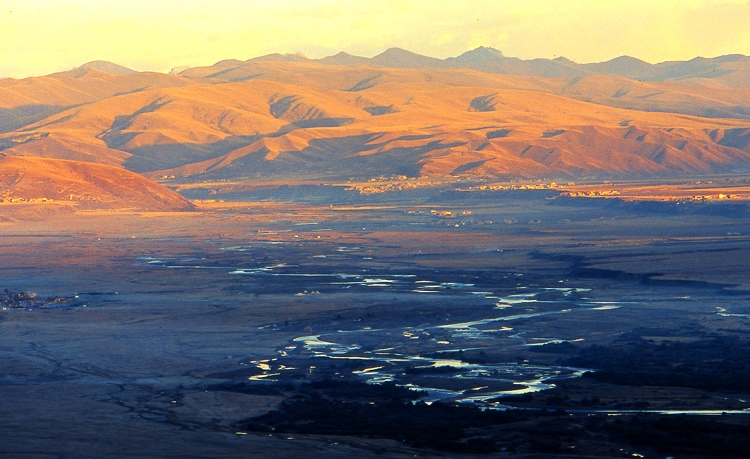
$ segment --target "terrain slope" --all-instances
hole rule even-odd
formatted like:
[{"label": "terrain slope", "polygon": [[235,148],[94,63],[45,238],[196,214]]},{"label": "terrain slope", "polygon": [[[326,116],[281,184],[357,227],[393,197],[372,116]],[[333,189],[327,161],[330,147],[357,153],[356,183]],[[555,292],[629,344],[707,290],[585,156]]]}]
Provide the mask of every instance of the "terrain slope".
[{"label": "terrain slope", "polygon": [[124,208],[142,211],[162,211],[189,210],[194,207],[191,203],[163,185],[157,184],[139,175],[121,168],[77,161],[71,161],[43,158],[3,156],[0,159],[0,198],[4,202],[46,202],[52,204],[59,201],[66,203],[75,203],[81,209],[115,209]]},{"label": "terrain slope", "polygon": [[36,157],[115,166],[153,178],[186,181],[223,180],[328,180],[365,179],[392,175],[505,179],[661,177],[746,171],[750,163],[750,57],[731,56],[652,65],[627,56],[598,64],[577,64],[565,59],[523,61],[489,48],[479,48],[450,59],[436,59],[393,48],[369,59],[342,53],[315,61],[299,55],[270,55],[244,61],[226,60],[207,67],[188,68],[174,75],[138,72],[107,62],[96,61],[67,72],[21,80],[0,80],[0,151],[7,156]]}]

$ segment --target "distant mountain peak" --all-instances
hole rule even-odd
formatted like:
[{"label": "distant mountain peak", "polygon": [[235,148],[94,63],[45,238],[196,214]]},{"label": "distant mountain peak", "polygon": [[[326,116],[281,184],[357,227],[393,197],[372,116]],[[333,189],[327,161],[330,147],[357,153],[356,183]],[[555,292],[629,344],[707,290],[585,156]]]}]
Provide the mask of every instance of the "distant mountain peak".
[{"label": "distant mountain peak", "polygon": [[575,64],[575,62],[563,56],[560,56],[555,58],[552,60],[559,63],[570,64]]},{"label": "distant mountain peak", "polygon": [[631,56],[623,55],[610,60],[605,62],[606,63],[613,64],[617,63],[618,64],[623,64],[634,65],[632,64],[641,65],[652,65],[640,59]]},{"label": "distant mountain peak", "polygon": [[635,79],[643,79],[648,80],[654,77],[655,66],[647,62],[627,55],[623,55],[602,63],[590,64],[584,64],[582,67],[592,72],[607,75],[615,75]]},{"label": "distant mountain peak", "polygon": [[434,68],[443,66],[443,60],[422,55],[396,47],[392,47],[371,59],[374,64],[389,67],[394,67],[407,68],[411,67],[420,68]]},{"label": "distant mountain peak", "polygon": [[369,61],[364,57],[356,56],[342,51],[332,56],[328,56],[318,60],[320,62],[325,64],[342,65],[346,65],[360,63]]},{"label": "distant mountain peak", "polygon": [[455,58],[456,61],[463,62],[496,62],[505,58],[504,54],[499,50],[489,47],[481,46],[473,50],[468,51]]},{"label": "distant mountain peak", "polygon": [[276,53],[266,55],[262,56],[253,58],[246,61],[244,63],[257,62],[303,62],[310,60],[301,53],[288,53],[284,54]]},{"label": "distant mountain peak", "polygon": [[222,67],[239,66],[243,64],[244,64],[244,62],[240,60],[234,59],[227,59],[216,62],[213,66],[216,67]]},{"label": "distant mountain peak", "polygon": [[76,69],[94,69],[106,72],[115,74],[128,75],[138,73],[135,71],[130,69],[123,66],[106,61],[100,60],[95,60],[82,65]]},{"label": "distant mountain peak", "polygon": [[402,48],[396,47],[392,47],[387,49],[372,59],[387,57],[396,57],[407,56],[409,57],[414,56],[425,57]]}]

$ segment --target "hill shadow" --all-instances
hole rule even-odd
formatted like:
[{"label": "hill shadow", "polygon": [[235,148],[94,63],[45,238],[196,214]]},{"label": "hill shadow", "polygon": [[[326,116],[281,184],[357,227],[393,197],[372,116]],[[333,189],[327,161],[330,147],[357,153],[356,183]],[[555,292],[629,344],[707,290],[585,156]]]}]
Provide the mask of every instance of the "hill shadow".
[{"label": "hill shadow", "polygon": [[21,130],[27,126],[38,122],[48,117],[66,110],[71,107],[48,105],[41,105],[33,104],[7,109],[0,109],[0,134]]},{"label": "hill shadow", "polygon": [[282,152],[273,159],[267,159],[268,150],[263,149],[240,158],[225,167],[204,173],[201,177],[208,180],[249,178],[257,176],[318,177],[357,178],[377,176],[402,175],[412,177],[420,175],[421,167],[420,160],[428,153],[461,145],[461,142],[446,143],[436,140],[417,147],[401,147],[374,152],[388,144],[376,142],[383,136],[379,134],[363,134],[329,139],[313,139],[306,148],[299,151]]},{"label": "hill shadow", "polygon": [[133,113],[129,115],[122,115],[115,117],[109,129],[97,137],[105,142],[108,148],[116,149],[120,149],[140,133],[136,132],[124,133],[123,130],[127,129],[138,116],[142,114],[155,112],[169,103],[169,101],[164,102],[163,97],[153,101],[147,105],[137,110]]},{"label": "hill shadow", "polygon": [[221,141],[207,144],[188,144],[184,143],[160,145],[149,145],[127,150],[133,155],[124,162],[124,167],[134,172],[143,173],[157,170],[170,169],[219,157],[239,148],[246,146],[260,138],[259,136],[233,136]]}]

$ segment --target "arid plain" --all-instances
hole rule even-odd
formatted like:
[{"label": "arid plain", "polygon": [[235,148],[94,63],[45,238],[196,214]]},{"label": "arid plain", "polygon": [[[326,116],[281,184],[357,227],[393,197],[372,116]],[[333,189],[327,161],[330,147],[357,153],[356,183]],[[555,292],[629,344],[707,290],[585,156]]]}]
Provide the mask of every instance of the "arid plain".
[{"label": "arid plain", "polygon": [[3,129],[0,138],[0,269],[3,280],[0,350],[0,455],[11,458],[140,457],[471,457],[479,453],[496,457],[741,457],[747,442],[750,293],[750,202],[746,174],[750,153],[749,58],[737,56],[652,66],[627,58],[586,67],[561,60],[520,61],[483,47],[453,60],[434,60],[395,49],[369,60],[341,54],[315,62],[295,56],[269,56],[245,62],[229,61],[172,75],[135,72],[101,61],[50,77],[0,81]]}]

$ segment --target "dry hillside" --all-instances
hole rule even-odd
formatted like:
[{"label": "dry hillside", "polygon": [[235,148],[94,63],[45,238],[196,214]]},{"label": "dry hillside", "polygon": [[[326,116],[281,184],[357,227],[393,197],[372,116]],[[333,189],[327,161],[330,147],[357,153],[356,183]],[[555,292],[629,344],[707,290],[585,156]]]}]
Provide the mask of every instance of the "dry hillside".
[{"label": "dry hillside", "polygon": [[193,208],[192,204],[178,194],[162,185],[157,184],[139,175],[118,167],[106,166],[83,162],[30,157],[0,156],[0,199],[4,202],[42,202],[53,203],[57,202],[74,203],[81,209],[118,209],[123,208],[144,211],[162,211],[189,210]]},{"label": "dry hillside", "polygon": [[314,61],[297,55],[271,55],[246,61],[224,60],[212,66],[186,69],[177,75],[142,73],[99,60],[68,72],[21,80],[0,80],[0,150],[4,155],[43,158],[116,166],[154,178],[172,176],[191,181],[227,179],[337,180],[395,175],[488,177],[492,178],[669,176],[746,170],[750,164],[750,57],[732,56],[653,65],[626,57],[599,64],[579,65],[565,59],[522,61],[488,48],[481,48],[444,61],[393,48],[371,59],[342,54]]}]

